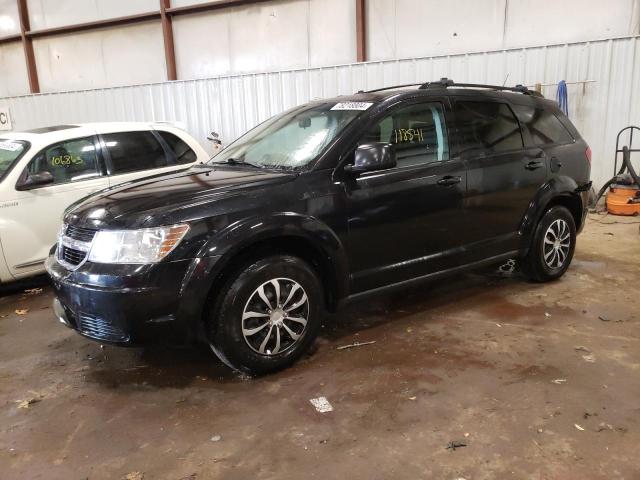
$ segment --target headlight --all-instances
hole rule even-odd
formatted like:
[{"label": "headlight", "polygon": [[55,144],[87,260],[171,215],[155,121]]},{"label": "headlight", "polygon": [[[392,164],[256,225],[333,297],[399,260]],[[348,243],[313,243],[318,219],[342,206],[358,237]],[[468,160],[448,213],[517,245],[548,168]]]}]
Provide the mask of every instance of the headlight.
[{"label": "headlight", "polygon": [[189,225],[177,225],[136,230],[107,230],[97,232],[93,241],[88,261],[99,263],[114,263],[145,264],[158,262],[168,255],[180,242],[189,230]]}]

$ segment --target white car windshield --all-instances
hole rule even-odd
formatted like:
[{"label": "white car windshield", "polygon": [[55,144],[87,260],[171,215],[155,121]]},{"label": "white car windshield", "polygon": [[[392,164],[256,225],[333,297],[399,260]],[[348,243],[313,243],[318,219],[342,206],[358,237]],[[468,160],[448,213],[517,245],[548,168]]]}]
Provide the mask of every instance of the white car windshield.
[{"label": "white car windshield", "polygon": [[360,114],[364,108],[350,109],[338,109],[337,106],[343,105],[332,102],[306,105],[285,112],[272,118],[245,134],[213,158],[210,163],[246,164],[263,168],[275,168],[298,169],[304,167],[317,157],[326,146],[330,144],[343,129]]},{"label": "white car windshield", "polygon": [[27,142],[15,140],[4,139],[0,138],[0,182],[4,178],[5,174],[9,171],[14,163],[28,150],[29,146]]}]

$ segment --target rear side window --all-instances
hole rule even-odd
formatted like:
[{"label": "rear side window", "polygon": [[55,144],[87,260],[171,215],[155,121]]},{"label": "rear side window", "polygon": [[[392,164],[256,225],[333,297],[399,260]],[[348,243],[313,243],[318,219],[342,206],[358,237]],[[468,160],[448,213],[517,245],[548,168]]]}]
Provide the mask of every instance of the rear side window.
[{"label": "rear side window", "polygon": [[529,130],[532,141],[534,145],[562,144],[574,142],[574,140],[572,136],[566,128],[552,112],[539,108],[529,107],[531,106],[514,105],[514,110],[520,121]]},{"label": "rear side window", "polygon": [[45,171],[50,172],[54,179],[53,184],[61,184],[85,180],[97,177],[101,175],[99,163],[93,137],[68,140],[54,144],[46,148],[30,161],[26,168],[29,175]]},{"label": "rear side window", "polygon": [[456,120],[461,142],[461,153],[496,153],[523,148],[523,142],[519,124],[512,111],[506,104],[491,102],[479,102],[457,101],[455,105]]},{"label": "rear side window", "polygon": [[189,147],[187,143],[172,133],[164,131],[156,131],[168,145],[175,156],[177,164],[186,164],[195,162],[197,158],[196,153]]},{"label": "rear side window", "polygon": [[395,147],[397,166],[408,166],[448,160],[449,154],[447,132],[443,110],[441,105],[437,103],[424,103],[401,108],[374,125],[361,139],[360,144],[375,142],[392,143]]},{"label": "rear side window", "polygon": [[111,160],[111,175],[121,174],[125,173],[166,167],[168,164],[165,152],[160,143],[150,131],[136,131],[134,132],[122,132],[102,135],[107,150]]}]

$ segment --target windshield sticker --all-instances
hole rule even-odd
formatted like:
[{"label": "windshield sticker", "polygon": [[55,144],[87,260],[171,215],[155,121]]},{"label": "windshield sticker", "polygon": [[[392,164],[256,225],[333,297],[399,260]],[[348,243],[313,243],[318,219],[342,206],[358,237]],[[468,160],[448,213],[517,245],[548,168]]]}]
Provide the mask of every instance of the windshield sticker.
[{"label": "windshield sticker", "polygon": [[414,138],[418,143],[424,141],[422,129],[415,129],[411,128],[409,129],[395,129],[393,130],[395,137],[395,143],[397,144],[405,142],[414,142]]},{"label": "windshield sticker", "polygon": [[0,150],[10,151],[13,152],[20,151],[23,147],[22,145],[18,143],[6,142],[0,142]]},{"label": "windshield sticker", "polygon": [[67,167],[71,165],[84,165],[84,160],[80,156],[66,155],[61,155],[59,156],[53,156],[50,161],[52,166],[63,166]]},{"label": "windshield sticker", "polygon": [[363,111],[368,109],[374,103],[370,102],[340,102],[333,106],[330,110],[361,110]]}]

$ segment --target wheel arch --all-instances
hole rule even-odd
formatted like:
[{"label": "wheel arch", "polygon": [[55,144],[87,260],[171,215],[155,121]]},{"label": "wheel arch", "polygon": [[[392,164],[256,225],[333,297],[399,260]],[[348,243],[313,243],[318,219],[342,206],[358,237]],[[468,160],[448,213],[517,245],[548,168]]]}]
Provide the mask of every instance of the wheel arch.
[{"label": "wheel arch", "polygon": [[569,177],[561,176],[563,177],[555,177],[541,187],[532,201],[521,223],[520,232],[525,239],[529,239],[535,230],[535,228],[545,212],[554,206],[563,206],[568,209],[575,221],[576,230],[580,231],[584,220],[583,213],[586,207],[583,203],[581,196],[575,191],[578,187],[577,183]]},{"label": "wheel arch", "polygon": [[286,254],[296,256],[309,263],[317,273],[323,286],[326,308],[330,311],[334,311],[340,299],[348,295],[348,276],[347,257],[339,237],[325,224],[314,218],[291,213],[274,215],[266,219],[264,217],[249,219],[239,224],[232,224],[226,230],[212,237],[201,251],[210,251],[215,247],[215,253],[221,255],[211,276],[207,297],[207,307],[203,311],[203,320],[207,317],[207,310],[217,307],[218,293],[224,286],[230,277],[249,261],[274,254]]}]

